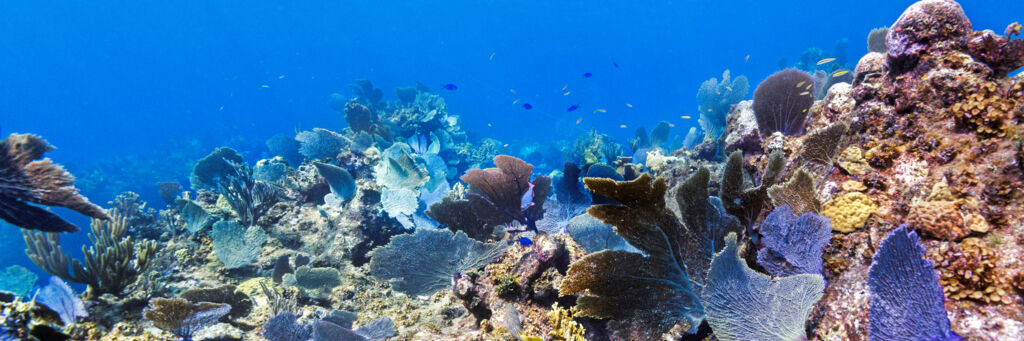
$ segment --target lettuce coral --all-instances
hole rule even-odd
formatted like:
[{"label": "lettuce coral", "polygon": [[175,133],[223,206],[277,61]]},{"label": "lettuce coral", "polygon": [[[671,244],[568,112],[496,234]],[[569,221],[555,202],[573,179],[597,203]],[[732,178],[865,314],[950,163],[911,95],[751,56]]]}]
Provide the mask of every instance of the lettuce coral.
[{"label": "lettuce coral", "polygon": [[951,331],[944,305],[944,296],[931,261],[924,259],[925,250],[916,233],[908,231],[907,226],[903,225],[891,232],[882,242],[874,256],[868,274],[868,284],[870,295],[870,309],[869,340],[960,340],[961,338]]},{"label": "lettuce coral", "polygon": [[830,219],[834,231],[846,233],[852,232],[864,227],[870,215],[876,212],[878,207],[871,198],[862,193],[856,192],[852,192],[834,199],[825,204],[821,210],[820,214]]},{"label": "lettuce coral", "polygon": [[0,142],[0,219],[19,227],[49,232],[79,232],[77,227],[65,221],[55,214],[32,204],[66,207],[93,218],[110,220],[104,210],[90,202],[73,187],[74,177],[61,166],[53,163],[49,158],[42,159],[43,154],[55,148],[41,138],[30,134],[12,134]]},{"label": "lettuce coral", "polygon": [[702,297],[706,305],[707,320],[718,340],[726,341],[739,340],[796,340],[805,339],[804,326],[808,316],[815,305],[822,296],[825,285],[823,276],[815,274],[802,274],[778,278],[773,278],[755,271],[747,266],[738,248],[735,234],[729,234],[725,239],[726,247],[714,257]]}]

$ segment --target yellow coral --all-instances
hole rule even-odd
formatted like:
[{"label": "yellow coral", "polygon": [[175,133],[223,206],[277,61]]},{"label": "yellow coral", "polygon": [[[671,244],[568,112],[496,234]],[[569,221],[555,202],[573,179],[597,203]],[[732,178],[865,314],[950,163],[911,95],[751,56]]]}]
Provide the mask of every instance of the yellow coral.
[{"label": "yellow coral", "polygon": [[877,206],[869,196],[859,192],[852,192],[836,198],[825,204],[820,214],[827,217],[831,220],[833,230],[838,232],[849,233],[863,227],[871,214],[877,212]]},{"label": "yellow coral", "polygon": [[863,151],[859,147],[853,146],[845,149],[841,154],[838,160],[839,166],[850,174],[855,175],[862,175],[867,173],[872,169],[865,158]]},{"label": "yellow coral", "polygon": [[553,330],[549,334],[551,340],[578,341],[584,341],[586,340],[584,327],[572,319],[575,313],[575,308],[564,309],[556,304],[552,306],[552,310],[547,315]]}]

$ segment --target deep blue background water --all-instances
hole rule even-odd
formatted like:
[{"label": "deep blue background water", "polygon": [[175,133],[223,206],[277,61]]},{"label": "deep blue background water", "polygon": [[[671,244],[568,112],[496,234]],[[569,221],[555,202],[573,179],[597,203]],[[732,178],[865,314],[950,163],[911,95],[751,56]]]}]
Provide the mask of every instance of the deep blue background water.
[{"label": "deep blue background water", "polygon": [[[97,184],[130,174],[114,168],[91,169],[98,159],[166,158],[170,152],[191,148],[203,154],[224,143],[245,151],[250,161],[259,158],[263,142],[273,134],[317,127],[338,130],[346,126],[342,116],[326,105],[331,92],[352,95],[347,86],[357,79],[370,79],[392,100],[394,87],[423,82],[445,97],[450,112],[462,116],[465,129],[512,144],[508,153],[528,142],[556,143],[553,138],[571,139],[593,128],[625,141],[636,126],[669,120],[680,134],[696,123],[696,91],[702,81],[731,68],[733,76],[747,75],[753,88],[786,58],[791,66],[807,47],[819,47],[828,54],[837,39],[849,38],[848,60],[851,67],[866,50],[864,41],[870,28],[890,25],[912,1],[869,0],[842,3],[823,1],[520,1],[71,1],[4,0],[0,6],[0,133],[29,132],[41,135],[59,148],[48,156]],[[967,1],[962,4],[975,29],[1003,30],[1009,22],[1024,20],[1024,1]],[[140,185],[135,190],[151,203],[160,204],[153,182],[171,180],[187,181],[187,171],[154,166],[154,178],[121,180]],[[0,255],[0,265],[19,263],[35,269],[20,252],[20,237],[12,227],[0,227],[12,251]],[[101,204],[113,198],[105,191],[84,194]],[[87,241],[86,232],[65,236],[66,245]],[[87,231],[87,219],[71,214],[68,218]],[[515,99],[533,104],[531,112],[511,103]],[[456,91],[440,90],[446,82],[460,86]],[[582,108],[569,114],[564,110],[575,103]],[[565,83],[572,95],[562,96]]]}]

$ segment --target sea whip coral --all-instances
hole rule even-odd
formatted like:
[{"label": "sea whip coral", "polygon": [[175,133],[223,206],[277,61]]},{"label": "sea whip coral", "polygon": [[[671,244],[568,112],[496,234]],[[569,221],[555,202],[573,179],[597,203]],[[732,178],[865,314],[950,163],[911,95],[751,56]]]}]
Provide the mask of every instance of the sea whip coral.
[{"label": "sea whip coral", "polygon": [[43,159],[43,153],[56,149],[40,137],[30,134],[12,134],[0,142],[0,218],[16,226],[48,232],[76,232],[80,229],[52,213],[29,203],[51,206],[62,206],[96,219],[109,220],[109,216],[99,207],[91,203],[73,187],[74,177],[59,165],[55,164],[48,158]]}]

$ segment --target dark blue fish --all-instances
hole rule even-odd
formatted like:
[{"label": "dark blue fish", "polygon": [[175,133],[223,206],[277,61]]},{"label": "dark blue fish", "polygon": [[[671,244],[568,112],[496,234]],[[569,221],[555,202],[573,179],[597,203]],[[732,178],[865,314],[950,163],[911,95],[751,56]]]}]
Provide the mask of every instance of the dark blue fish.
[{"label": "dark blue fish", "polygon": [[612,61],[612,63],[615,68],[619,68],[619,64],[615,63],[617,62]]},{"label": "dark blue fish", "polygon": [[583,74],[583,77],[586,78],[590,78],[592,75],[592,73],[588,72],[587,72]]},{"label": "dark blue fish", "polygon": [[533,108],[533,106],[532,105],[528,103],[524,103],[523,106],[524,109],[529,110]]},{"label": "dark blue fish", "polygon": [[566,109],[568,110],[569,112],[574,111],[580,107],[577,105],[572,105]]},{"label": "dark blue fish", "polygon": [[449,83],[444,85],[443,84],[443,88],[447,90],[457,90],[458,88],[455,84]]},{"label": "dark blue fish", "polygon": [[527,237],[519,237],[521,238],[517,238],[516,241],[517,242],[524,246],[531,246],[533,243],[531,239]]}]

